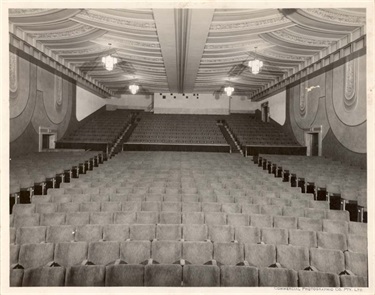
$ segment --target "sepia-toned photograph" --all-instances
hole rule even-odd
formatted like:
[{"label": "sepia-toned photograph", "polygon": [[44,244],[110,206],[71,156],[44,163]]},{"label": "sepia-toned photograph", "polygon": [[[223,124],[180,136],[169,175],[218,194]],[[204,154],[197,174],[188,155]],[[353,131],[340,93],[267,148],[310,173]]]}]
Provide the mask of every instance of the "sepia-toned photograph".
[{"label": "sepia-toned photograph", "polygon": [[2,117],[1,192],[2,294],[13,294],[42,287],[51,287],[58,292],[67,292],[65,287],[107,287],[94,292],[146,292],[158,291],[172,294],[189,290],[194,293],[202,287],[233,287],[229,288],[203,288],[200,294],[226,292],[333,291],[349,291],[373,294],[370,272],[373,268],[372,258],[373,218],[367,211],[370,159],[367,155],[370,131],[367,122],[368,105],[373,99],[373,15],[373,3],[340,3],[316,7],[302,4],[235,2],[138,3],[124,2],[83,3],[80,7],[71,3],[30,3],[4,2],[2,8],[3,40]]}]

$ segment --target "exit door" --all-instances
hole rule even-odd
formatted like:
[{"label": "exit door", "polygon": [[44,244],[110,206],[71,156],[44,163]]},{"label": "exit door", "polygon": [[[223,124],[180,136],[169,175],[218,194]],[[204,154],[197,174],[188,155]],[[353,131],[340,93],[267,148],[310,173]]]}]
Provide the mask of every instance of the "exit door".
[{"label": "exit door", "polygon": [[311,147],[311,156],[319,156],[319,134],[317,133],[311,133],[311,143],[310,141]]}]

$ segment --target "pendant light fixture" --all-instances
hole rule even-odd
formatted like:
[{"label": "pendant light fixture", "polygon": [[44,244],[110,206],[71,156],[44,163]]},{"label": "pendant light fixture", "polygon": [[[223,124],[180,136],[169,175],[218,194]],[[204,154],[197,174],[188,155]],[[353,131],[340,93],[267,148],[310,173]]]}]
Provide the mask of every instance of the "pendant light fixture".
[{"label": "pendant light fixture", "polygon": [[136,94],[139,89],[139,86],[135,84],[133,84],[129,86],[129,88],[131,92],[133,95]]},{"label": "pendant light fixture", "polygon": [[234,88],[230,86],[228,86],[224,88],[225,93],[226,91],[227,96],[229,96],[230,97],[234,91]]},{"label": "pendant light fixture", "polygon": [[[263,67],[263,62],[257,59],[255,59],[253,60],[248,62],[248,65],[251,69],[252,74],[254,74],[254,75],[259,73],[261,68]],[[257,46],[256,48],[255,46],[255,50],[254,53],[256,53]]]},{"label": "pendant light fixture", "polygon": [[[113,55],[108,55],[103,57],[102,58],[102,62],[107,71],[111,71],[113,70],[115,65],[118,63],[118,59],[112,56]],[[111,43],[107,44],[110,46],[111,46]]]}]

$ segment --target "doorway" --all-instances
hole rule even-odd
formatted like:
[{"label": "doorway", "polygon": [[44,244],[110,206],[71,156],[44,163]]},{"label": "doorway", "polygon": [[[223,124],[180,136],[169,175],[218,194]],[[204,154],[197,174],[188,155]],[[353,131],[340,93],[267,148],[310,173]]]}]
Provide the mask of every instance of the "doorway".
[{"label": "doorway", "polygon": [[262,121],[265,122],[269,122],[269,114],[270,110],[269,107],[268,102],[266,102],[261,104],[261,111]]},{"label": "doorway", "polygon": [[307,156],[320,156],[322,155],[322,151],[321,132],[319,131],[309,131],[305,132],[305,142],[307,149]]},{"label": "doorway", "polygon": [[55,143],[57,139],[57,130],[43,127],[39,127],[39,151],[44,151],[48,150],[55,149]]}]

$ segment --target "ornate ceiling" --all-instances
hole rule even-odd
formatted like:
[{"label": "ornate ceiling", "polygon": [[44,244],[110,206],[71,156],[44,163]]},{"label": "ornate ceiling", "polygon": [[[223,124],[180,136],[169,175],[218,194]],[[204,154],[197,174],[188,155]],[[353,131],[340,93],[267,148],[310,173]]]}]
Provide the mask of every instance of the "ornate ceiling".
[{"label": "ornate ceiling", "polygon": [[[90,79],[111,93],[117,95],[129,92],[128,86],[134,82],[140,85],[142,93],[166,92],[197,93],[221,91],[226,85],[231,84],[235,87],[235,94],[249,95],[304,68],[309,60],[320,55],[331,46],[365,25],[366,17],[366,9],[307,9],[9,9],[9,19],[11,31],[23,31],[23,39],[35,47],[48,50],[53,58],[80,72],[85,78]],[[106,71],[101,62],[101,57],[111,53],[120,61],[113,71]],[[253,75],[247,66],[247,62],[255,58],[262,60],[264,65],[259,74]]]}]

